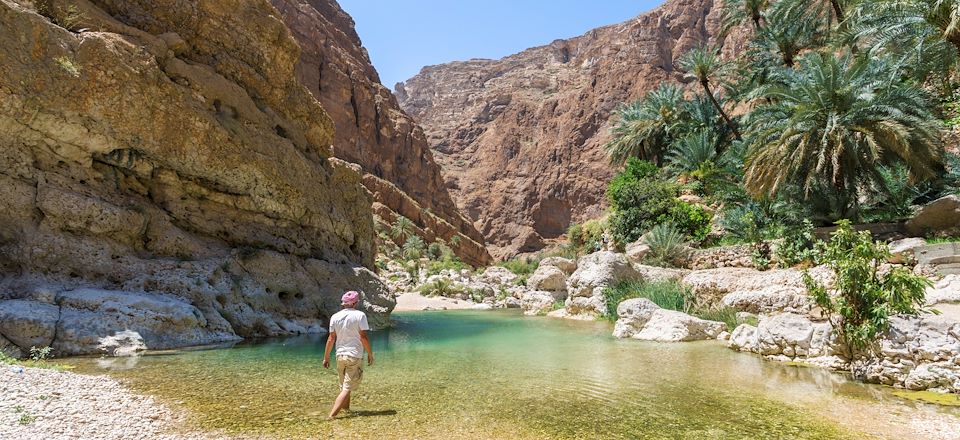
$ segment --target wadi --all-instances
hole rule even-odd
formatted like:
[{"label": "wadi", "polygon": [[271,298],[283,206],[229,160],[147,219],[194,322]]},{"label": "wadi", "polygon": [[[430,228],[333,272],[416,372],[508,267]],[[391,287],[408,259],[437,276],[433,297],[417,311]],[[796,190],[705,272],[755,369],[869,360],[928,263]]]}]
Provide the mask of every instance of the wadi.
[{"label": "wadi", "polygon": [[[467,10],[502,6],[312,0],[0,0],[0,261],[0,439],[245,439],[378,438],[415,439],[958,439],[960,426],[960,2],[941,0],[671,0],[627,7],[602,4],[527,5],[470,17]],[[420,60],[442,47],[463,56],[424,66],[388,88],[400,59]],[[478,58],[460,37],[491,47],[519,47],[500,58]],[[472,26],[499,15],[504,35],[479,35]],[[450,40],[394,37],[416,31],[427,36],[439,19]],[[555,41],[513,41],[546,28]],[[564,20],[534,20],[538,7]],[[572,38],[563,31],[599,19]]]}]

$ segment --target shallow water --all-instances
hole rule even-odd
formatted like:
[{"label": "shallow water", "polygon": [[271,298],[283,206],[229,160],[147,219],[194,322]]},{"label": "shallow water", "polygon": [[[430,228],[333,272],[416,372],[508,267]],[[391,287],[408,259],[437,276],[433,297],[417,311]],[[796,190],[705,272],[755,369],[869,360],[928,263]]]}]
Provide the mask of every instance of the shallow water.
[{"label": "shallow water", "polygon": [[245,343],[226,349],[181,352],[123,360],[73,359],[80,373],[110,373],[138,391],[156,395],[191,412],[195,428],[289,438],[559,438],[702,439],[814,439],[899,438],[898,420],[877,421],[892,415],[909,419],[915,411],[959,413],[898,399],[887,389],[848,382],[842,376],[815,369],[765,362],[753,356],[736,353],[715,342],[666,344],[618,341],[611,337],[611,325],[525,317],[513,312],[428,312],[395,314],[396,328],[372,334],[377,364],[365,370],[363,386],[354,396],[354,414],[332,423],[323,420],[337,391],[335,371],[321,368],[324,338],[306,337]]}]

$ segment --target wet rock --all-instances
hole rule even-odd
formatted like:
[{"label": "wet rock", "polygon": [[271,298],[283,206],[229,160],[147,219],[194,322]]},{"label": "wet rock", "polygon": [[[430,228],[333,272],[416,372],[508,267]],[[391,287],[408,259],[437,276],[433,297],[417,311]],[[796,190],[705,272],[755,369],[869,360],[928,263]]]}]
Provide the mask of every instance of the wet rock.
[{"label": "wet rock", "polygon": [[122,357],[134,356],[146,350],[147,346],[140,334],[134,331],[125,330],[117,333],[111,336],[100,338],[99,349],[109,356]]}]

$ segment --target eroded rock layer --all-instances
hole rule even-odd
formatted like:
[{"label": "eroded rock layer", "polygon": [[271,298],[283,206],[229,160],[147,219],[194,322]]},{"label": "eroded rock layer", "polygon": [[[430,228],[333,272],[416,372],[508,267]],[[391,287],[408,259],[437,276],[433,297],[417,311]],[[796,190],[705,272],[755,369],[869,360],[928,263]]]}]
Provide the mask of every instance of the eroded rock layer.
[{"label": "eroded rock layer", "polygon": [[604,206],[603,192],[613,172],[601,147],[608,139],[610,114],[622,103],[639,98],[665,80],[682,80],[674,64],[685,51],[709,41],[718,27],[719,12],[712,0],[675,0],[625,23],[592,30],[581,37],[558,41],[498,60],[476,60],[426,67],[417,76],[395,87],[400,106],[422,124],[456,203],[484,235],[495,258],[541,249],[543,240],[562,236],[569,224],[599,215]]},{"label": "eroded rock layer", "polygon": [[32,346],[53,346],[61,355],[96,352],[105,339],[125,330],[138,332],[149,348],[203,344],[251,336],[280,335],[322,331],[327,319],[339,306],[339,294],[351,287],[363,291],[373,325],[384,326],[395,302],[371,270],[374,257],[374,236],[370,196],[363,186],[359,167],[331,157],[335,126],[316,99],[297,81],[294,72],[300,49],[277,12],[266,0],[137,0],[55,1],[0,0],[0,109],[0,349],[21,355]]},{"label": "eroded rock layer", "polygon": [[417,233],[428,243],[437,239],[459,243],[453,250],[466,262],[483,266],[491,261],[482,236],[459,211],[446,188],[421,127],[402,111],[390,90],[383,86],[355,30],[352,18],[344,12],[334,0],[271,0],[283,17],[302,49],[296,72],[297,77],[323,105],[335,125],[334,155],[349,162],[360,164],[365,174],[364,182],[379,204],[376,213],[383,222],[390,223],[398,214],[410,218],[418,227]]}]

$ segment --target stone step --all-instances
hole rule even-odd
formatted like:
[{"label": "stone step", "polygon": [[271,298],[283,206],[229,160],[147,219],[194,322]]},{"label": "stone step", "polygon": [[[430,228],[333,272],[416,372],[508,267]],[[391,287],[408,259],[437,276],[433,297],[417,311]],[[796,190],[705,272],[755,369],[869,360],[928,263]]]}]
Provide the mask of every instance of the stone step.
[{"label": "stone step", "polygon": [[915,251],[915,256],[919,264],[939,264],[935,262],[949,263],[960,262],[960,243],[944,243],[924,246],[919,248]]},{"label": "stone step", "polygon": [[960,275],[960,263],[950,263],[952,264],[936,265],[935,267],[938,273],[945,276],[948,275]]}]

